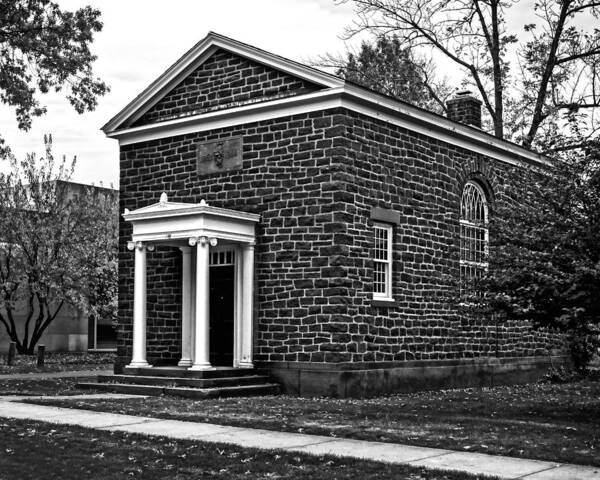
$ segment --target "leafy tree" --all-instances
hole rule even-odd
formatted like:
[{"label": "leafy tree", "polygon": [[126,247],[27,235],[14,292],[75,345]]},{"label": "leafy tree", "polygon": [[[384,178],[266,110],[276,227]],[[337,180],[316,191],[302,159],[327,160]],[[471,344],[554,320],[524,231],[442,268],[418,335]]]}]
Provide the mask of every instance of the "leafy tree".
[{"label": "leafy tree", "polygon": [[[402,48],[433,52],[444,57],[458,67],[465,74],[464,82],[479,92],[496,136],[521,142],[526,147],[537,146],[544,147],[536,141],[545,128],[552,130],[567,118],[578,120],[585,141],[598,138],[598,129],[595,123],[600,104],[600,31],[598,27],[600,4],[594,0],[537,0],[530,11],[525,11],[523,2],[502,0],[339,0],[355,5],[358,17],[355,26],[349,29],[349,34],[369,30],[382,35],[396,34]],[[523,25],[523,31],[512,31],[507,20],[510,9],[517,5],[523,18],[534,18],[534,23]],[[580,147],[582,137],[576,137],[562,148]]]},{"label": "leafy tree", "polygon": [[321,59],[320,65],[335,68],[338,75],[348,80],[386,95],[391,96],[426,109],[442,113],[446,110],[445,99],[450,94],[450,89],[445,81],[436,82],[432,64],[421,58],[415,57],[410,49],[402,47],[397,35],[387,36],[382,35],[377,37],[373,43],[363,41],[357,54],[350,52],[343,58],[328,55]]},{"label": "leafy tree", "polygon": [[584,368],[597,348],[600,329],[600,193],[600,148],[592,145],[582,153],[564,152],[561,159],[551,171],[543,171],[530,167],[520,167],[513,173],[522,179],[519,202],[499,201],[494,206],[490,226],[490,268],[481,279],[473,279],[464,291],[471,292],[470,305],[488,309],[506,319],[523,319],[532,321],[535,327],[545,327],[569,333],[573,359],[577,368]]},{"label": "leafy tree", "polygon": [[53,90],[58,92],[66,88],[66,97],[78,113],[94,109],[97,104],[97,97],[105,94],[108,90],[107,84],[94,77],[91,64],[97,59],[89,50],[94,34],[101,31],[100,12],[88,6],[73,12],[61,10],[57,4],[48,0],[0,0],[0,101],[15,108],[19,129],[28,130],[31,126],[32,118],[46,113],[46,107],[39,102],[38,96]]},{"label": "leafy tree", "polygon": [[83,186],[75,190],[69,182],[75,163],[56,162],[51,152],[51,138],[46,141],[45,155],[38,159],[35,154],[29,154],[21,163],[11,156],[11,173],[0,173],[0,231],[2,236],[0,246],[0,321],[20,353],[31,354],[42,335],[67,304],[83,312],[114,316],[116,286],[117,198],[105,189]]}]

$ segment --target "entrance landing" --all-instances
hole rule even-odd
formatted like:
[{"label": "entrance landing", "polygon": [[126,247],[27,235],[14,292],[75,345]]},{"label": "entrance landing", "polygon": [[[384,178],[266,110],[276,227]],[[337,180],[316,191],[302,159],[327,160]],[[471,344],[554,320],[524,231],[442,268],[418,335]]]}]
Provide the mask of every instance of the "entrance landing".
[{"label": "entrance landing", "polygon": [[165,367],[135,368],[126,367],[123,374],[107,375],[99,375],[96,382],[83,382],[78,384],[79,388],[99,390],[108,392],[128,394],[137,394],[154,396],[163,395],[171,395],[197,399],[235,396],[268,395],[279,393],[279,385],[270,382],[268,377],[260,374],[256,369],[225,367],[216,367],[210,370],[192,371],[184,367],[169,366]]}]

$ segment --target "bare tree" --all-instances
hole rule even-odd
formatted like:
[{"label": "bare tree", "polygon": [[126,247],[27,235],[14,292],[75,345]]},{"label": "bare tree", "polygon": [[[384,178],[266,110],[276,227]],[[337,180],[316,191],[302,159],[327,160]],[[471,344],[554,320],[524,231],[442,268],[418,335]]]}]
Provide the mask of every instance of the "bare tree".
[{"label": "bare tree", "polygon": [[[495,136],[519,141],[526,147],[532,147],[545,122],[561,122],[566,118],[575,119],[588,129],[590,139],[596,138],[595,115],[600,105],[600,33],[598,26],[600,3],[593,0],[538,0],[532,8],[536,21],[523,27],[522,33],[509,31],[506,19],[509,10],[520,2],[508,0],[340,0],[341,3],[354,3],[357,14],[356,24],[347,31],[351,35],[368,29],[381,35],[397,34],[403,47],[429,50],[445,56],[466,74],[465,81],[478,91],[491,120]],[[507,133],[507,106],[509,110],[511,128]]]},{"label": "bare tree", "polygon": [[358,51],[349,51],[343,56],[327,54],[312,63],[316,66],[335,69],[336,74],[350,81],[373,90],[437,113],[443,113],[447,110],[445,100],[450,96],[451,90],[445,78],[437,78],[433,62],[429,59],[417,56],[411,49],[403,48],[397,36],[393,35],[389,36],[380,35],[371,42],[363,41]]}]

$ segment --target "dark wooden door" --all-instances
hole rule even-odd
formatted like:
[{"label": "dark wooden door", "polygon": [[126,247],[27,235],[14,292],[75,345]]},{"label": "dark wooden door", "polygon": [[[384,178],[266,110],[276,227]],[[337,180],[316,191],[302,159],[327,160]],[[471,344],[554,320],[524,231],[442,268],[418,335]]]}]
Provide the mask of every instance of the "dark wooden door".
[{"label": "dark wooden door", "polygon": [[232,366],[233,362],[234,320],[234,267],[231,265],[227,266],[210,266],[210,361],[213,366]]}]

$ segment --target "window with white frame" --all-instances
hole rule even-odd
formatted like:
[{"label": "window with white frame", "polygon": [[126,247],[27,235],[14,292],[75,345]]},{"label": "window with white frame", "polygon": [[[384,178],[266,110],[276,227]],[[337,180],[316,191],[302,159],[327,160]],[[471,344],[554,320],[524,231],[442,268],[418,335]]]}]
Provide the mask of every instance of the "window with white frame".
[{"label": "window with white frame", "polygon": [[212,251],[211,250],[210,261],[210,266],[229,266],[234,265],[235,259],[235,255],[234,251],[230,249],[229,250],[217,249]]},{"label": "window with white frame", "polygon": [[392,237],[393,229],[392,225],[380,223],[374,223],[374,239],[373,272],[373,298],[378,299],[392,299]]},{"label": "window with white frame", "polygon": [[488,204],[484,190],[477,183],[467,182],[462,193],[460,213],[460,273],[462,281],[467,281],[481,276],[488,268],[489,237],[488,222]]}]

